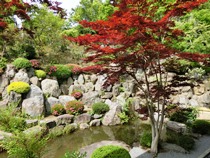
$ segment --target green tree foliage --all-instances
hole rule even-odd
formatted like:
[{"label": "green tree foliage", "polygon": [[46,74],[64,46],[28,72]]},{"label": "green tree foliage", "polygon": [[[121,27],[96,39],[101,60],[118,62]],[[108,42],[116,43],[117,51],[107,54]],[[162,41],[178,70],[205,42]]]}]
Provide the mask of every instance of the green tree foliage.
[{"label": "green tree foliage", "polygon": [[183,31],[185,35],[184,37],[181,37],[178,39],[179,40],[174,42],[174,47],[175,47],[182,51],[191,52],[210,53],[210,35],[209,37],[210,31],[210,0],[202,5],[197,9],[195,9],[184,16],[180,18],[175,20],[176,24],[176,27],[182,30],[184,30]]},{"label": "green tree foliage", "polygon": [[[110,4],[109,0],[106,0],[105,2],[102,0],[81,0],[80,3],[80,5],[74,9],[73,8],[73,12],[70,18],[70,21],[72,25],[73,25],[83,20],[90,21],[103,20],[107,20],[108,17],[114,13],[114,12],[117,8]],[[73,27],[70,29],[63,32],[65,35],[69,36],[76,37],[82,34],[90,33],[92,34],[96,32],[89,28],[85,28],[80,25],[76,25],[78,26]]]}]

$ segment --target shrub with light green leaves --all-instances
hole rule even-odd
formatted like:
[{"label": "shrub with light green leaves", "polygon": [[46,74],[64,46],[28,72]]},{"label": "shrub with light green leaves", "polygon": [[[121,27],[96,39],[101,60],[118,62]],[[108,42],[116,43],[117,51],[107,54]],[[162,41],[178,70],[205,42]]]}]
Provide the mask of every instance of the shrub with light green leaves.
[{"label": "shrub with light green leaves", "polygon": [[141,136],[140,139],[140,144],[144,147],[151,147],[152,141],[152,133],[149,131],[144,131]]},{"label": "shrub with light green leaves", "polygon": [[72,72],[67,65],[57,64],[58,65],[48,66],[46,72],[47,70],[47,72],[50,76],[54,76],[58,79],[66,79],[70,77],[72,73]]},{"label": "shrub with light green leaves", "polygon": [[30,89],[30,85],[28,83],[21,81],[18,81],[14,82],[10,83],[10,84],[7,88],[7,93],[11,93],[9,92],[13,91],[17,93],[27,93]]},{"label": "shrub with light green leaves", "polygon": [[109,106],[106,104],[102,102],[97,102],[99,103],[94,103],[92,106],[92,110],[94,114],[103,114],[107,112],[108,110],[109,112]]},{"label": "shrub with light green leaves", "polygon": [[26,68],[25,69],[32,67],[32,65],[30,61],[28,59],[24,58],[18,58],[14,60],[12,64],[18,69]]},{"label": "shrub with light green leaves", "polygon": [[42,70],[35,70],[35,75],[39,78],[45,78],[46,76],[46,72]]},{"label": "shrub with light green leaves", "polygon": [[103,146],[99,148],[98,148],[92,153],[91,158],[131,158],[131,157],[128,151],[125,149],[119,146],[109,145],[105,146]]}]

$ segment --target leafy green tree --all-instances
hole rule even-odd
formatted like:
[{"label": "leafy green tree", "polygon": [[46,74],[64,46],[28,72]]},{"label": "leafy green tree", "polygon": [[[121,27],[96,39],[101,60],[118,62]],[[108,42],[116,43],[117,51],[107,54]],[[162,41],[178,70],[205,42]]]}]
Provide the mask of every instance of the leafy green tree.
[{"label": "leafy green tree", "polygon": [[174,47],[175,47],[182,51],[191,52],[210,53],[210,35],[209,37],[210,31],[210,0],[202,5],[197,9],[195,9],[184,16],[180,18],[175,20],[176,24],[176,27],[184,31],[184,36],[179,38],[177,39],[179,40],[174,42]]}]

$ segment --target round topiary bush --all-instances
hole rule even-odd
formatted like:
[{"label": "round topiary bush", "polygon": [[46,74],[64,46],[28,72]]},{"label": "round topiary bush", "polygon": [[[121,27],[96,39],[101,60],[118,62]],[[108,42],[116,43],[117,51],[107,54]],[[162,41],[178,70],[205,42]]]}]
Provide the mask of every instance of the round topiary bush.
[{"label": "round topiary bush", "polygon": [[18,82],[14,82],[10,83],[10,84],[7,88],[7,93],[11,93],[9,92],[13,91],[17,93],[27,93],[30,89],[30,87],[28,83],[20,81],[16,81]]},{"label": "round topiary bush", "polygon": [[45,78],[46,76],[46,72],[42,70],[35,70],[35,75],[39,78]]},{"label": "round topiary bush", "polygon": [[24,58],[18,58],[14,60],[12,64],[18,69],[25,68],[26,69],[32,67],[32,65],[30,61],[28,59]]},{"label": "round topiary bush", "polygon": [[82,113],[84,109],[84,104],[80,101],[75,100],[67,102],[65,107],[66,111],[66,113],[75,115],[80,114]]},{"label": "round topiary bush", "polygon": [[55,104],[51,107],[51,111],[52,115],[57,116],[64,114],[66,112],[64,106],[61,104]]},{"label": "round topiary bush", "polygon": [[47,67],[46,73],[47,71],[50,76],[54,76],[58,78],[56,79],[66,79],[70,77],[72,73],[68,66],[60,64],[56,64],[58,65],[55,65]]},{"label": "round topiary bush", "polygon": [[96,114],[103,114],[107,112],[108,110],[109,112],[109,106],[106,104],[102,102],[97,102],[99,103],[94,103],[92,106],[93,113]]},{"label": "round topiary bush", "polygon": [[131,157],[128,151],[125,149],[119,146],[109,145],[105,146],[104,146],[97,149],[92,153],[91,158],[131,158]]},{"label": "round topiary bush", "polygon": [[205,134],[210,134],[210,122],[209,122],[205,120],[195,120],[192,125],[192,130],[194,133]]}]

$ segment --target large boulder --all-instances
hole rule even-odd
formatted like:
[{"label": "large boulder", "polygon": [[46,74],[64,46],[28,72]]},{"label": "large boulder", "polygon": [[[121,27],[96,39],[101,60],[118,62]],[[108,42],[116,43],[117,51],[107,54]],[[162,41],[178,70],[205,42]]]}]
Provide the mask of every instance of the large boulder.
[{"label": "large boulder", "polygon": [[43,93],[50,96],[57,97],[61,94],[61,92],[59,88],[59,85],[57,80],[47,79],[46,79],[41,82],[41,86]]},{"label": "large boulder", "polygon": [[0,76],[0,93],[2,93],[9,84],[9,78],[4,74]]},{"label": "large boulder", "polygon": [[187,129],[186,125],[182,123],[180,123],[173,121],[169,121],[166,123],[166,127],[169,129],[178,133],[186,133]]},{"label": "large boulder", "polygon": [[21,69],[17,72],[19,73],[16,73],[14,79],[12,80],[17,81],[21,81],[29,83],[29,78],[27,73],[25,69]]},{"label": "large boulder", "polygon": [[37,96],[34,97],[26,99],[23,100],[22,105],[22,111],[27,114],[33,117],[41,116],[44,112],[44,102],[43,97]]},{"label": "large boulder", "polygon": [[106,113],[102,121],[102,124],[105,125],[116,125],[121,124],[121,119],[120,121],[119,115],[122,111],[122,105],[121,107],[118,103],[114,102],[110,101],[112,100],[106,100],[105,103],[109,105],[110,110]]},{"label": "large boulder", "polygon": [[57,117],[57,122],[56,120],[57,125],[64,125],[71,124],[73,122],[74,116],[75,115],[65,114],[63,115],[61,115]]}]

